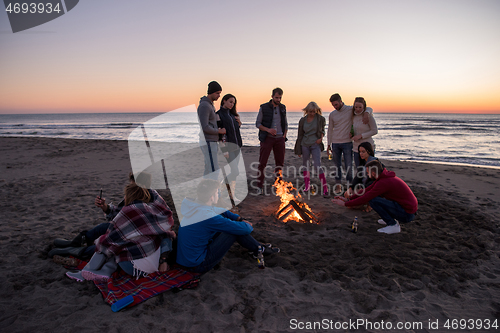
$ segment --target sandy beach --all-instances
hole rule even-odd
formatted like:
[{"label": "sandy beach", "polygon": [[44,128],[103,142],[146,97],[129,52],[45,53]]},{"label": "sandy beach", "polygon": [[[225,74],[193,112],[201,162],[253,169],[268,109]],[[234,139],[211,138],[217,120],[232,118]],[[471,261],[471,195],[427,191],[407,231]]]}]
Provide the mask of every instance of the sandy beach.
[{"label": "sandy beach", "polygon": [[[70,239],[80,232],[105,221],[103,213],[92,204],[101,187],[107,201],[119,202],[131,168],[126,141],[113,141],[1,137],[0,196],[2,208],[0,235],[0,328],[5,332],[292,332],[315,322],[333,325],[302,331],[360,332],[494,332],[494,328],[446,329],[443,325],[449,320],[494,320],[500,318],[500,219],[497,214],[500,203],[500,169],[383,160],[384,164],[411,187],[419,202],[418,215],[413,222],[403,225],[401,233],[392,235],[378,234],[377,214],[343,208],[318,195],[304,199],[320,219],[319,225],[279,222],[273,215],[279,205],[279,198],[272,196],[254,196],[251,187],[247,197],[240,205],[240,214],[254,225],[253,235],[258,241],[274,243],[282,252],[266,259],[267,269],[259,270],[256,264],[239,245],[234,245],[217,269],[205,274],[197,288],[176,293],[168,292],[114,314],[92,282],[78,283],[65,277],[66,269],[46,257],[54,238]],[[359,320],[375,323],[391,323],[394,327],[385,330],[361,326],[336,329],[335,324]],[[259,147],[242,147],[249,177],[253,176],[250,164],[258,160]],[[300,167],[301,159],[287,150],[285,166]],[[359,231],[355,234],[349,230],[355,215],[359,221]],[[284,175],[286,180],[301,184],[302,180]],[[403,329],[396,329],[397,323],[404,323]],[[324,156],[323,164],[332,165]],[[428,326],[437,322],[438,329]]]}]

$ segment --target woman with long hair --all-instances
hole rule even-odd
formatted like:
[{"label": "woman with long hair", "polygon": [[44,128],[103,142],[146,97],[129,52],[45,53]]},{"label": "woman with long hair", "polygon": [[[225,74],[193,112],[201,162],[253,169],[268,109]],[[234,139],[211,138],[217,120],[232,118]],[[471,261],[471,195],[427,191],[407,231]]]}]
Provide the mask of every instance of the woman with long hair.
[{"label": "woman with long hair", "polygon": [[325,127],[326,121],[322,114],[321,108],[314,102],[310,102],[303,110],[305,116],[300,119],[298,127],[298,134],[294,150],[295,154],[300,157],[302,154],[303,161],[302,166],[305,185],[304,186],[304,191],[309,191],[310,187],[310,181],[309,162],[312,155],[314,169],[319,176],[321,183],[323,195],[328,195],[328,188],[323,170],[321,167],[321,153],[324,149],[324,145],[322,141],[325,133]]},{"label": "woman with long hair", "polygon": [[[369,162],[379,159],[374,156],[374,151],[372,145],[368,142],[361,142],[358,147],[358,153],[360,157],[360,163],[356,174],[354,178],[352,183],[349,188],[344,194],[344,198],[350,199],[354,194],[361,195],[367,187],[371,185],[375,181],[367,176],[365,165]],[[368,204],[361,208],[367,212],[371,211],[371,208]]]},{"label": "woman with long hair", "polygon": [[226,129],[226,134],[222,135],[220,140],[224,142],[221,148],[230,166],[231,171],[227,178],[233,194],[235,193],[236,179],[239,174],[238,166],[240,155],[240,149],[242,145],[242,140],[240,130],[241,123],[239,115],[237,112],[236,107],[237,101],[235,96],[231,94],[226,94],[222,99],[220,108],[217,114],[219,118],[217,127]]},{"label": "woman with long hair", "polygon": [[[372,114],[366,112],[367,108],[365,99],[362,97],[356,97],[353,104],[353,138],[352,136],[353,144],[354,160],[356,168],[360,165],[361,160],[359,155],[358,148],[361,143],[366,142],[370,143],[374,150],[375,145],[372,137],[378,133],[378,129],[374,118]],[[368,116],[368,124],[363,123],[363,119],[365,112]]]},{"label": "woman with long hair", "polygon": [[95,241],[95,253],[89,262],[81,272],[66,275],[75,280],[107,280],[114,271],[118,265],[128,274],[136,277],[168,269],[166,258],[162,258],[162,253],[166,254],[166,246],[171,250],[171,242],[165,242],[166,239],[174,239],[176,235],[172,229],[174,223],[172,212],[164,200],[155,190],[147,189],[132,181],[125,188],[124,205],[109,224],[106,232]]}]

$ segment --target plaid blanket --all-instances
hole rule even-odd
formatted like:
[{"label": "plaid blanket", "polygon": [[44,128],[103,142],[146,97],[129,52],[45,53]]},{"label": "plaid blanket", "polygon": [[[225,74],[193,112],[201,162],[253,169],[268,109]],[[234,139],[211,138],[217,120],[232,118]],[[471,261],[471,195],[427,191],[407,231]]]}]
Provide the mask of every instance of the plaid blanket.
[{"label": "plaid blanket", "polygon": [[148,203],[137,201],[123,207],[110,224],[107,232],[96,240],[96,251],[104,254],[108,257],[116,256],[118,262],[139,259],[149,256],[155,252],[161,244],[161,240],[166,237],[172,237],[173,233],[171,229],[174,223],[172,213],[168,206],[161,196],[155,190],[149,190],[152,196],[152,201]]},{"label": "plaid blanket", "polygon": [[[134,302],[126,307],[131,307],[140,303],[150,298],[172,289],[176,288],[189,289],[197,287],[200,281],[200,274],[186,271],[177,266],[175,266],[168,271],[163,273],[158,272],[150,274],[146,277],[138,279],[127,274],[120,269],[111,276],[111,278],[103,282],[93,281],[96,286],[100,291],[106,303],[110,305],[123,298],[130,295],[134,296]],[[79,263],[77,267],[64,266],[69,269],[75,269],[82,270],[88,262],[77,259]]]},{"label": "plaid blanket", "polygon": [[102,294],[104,301],[111,305],[117,301],[131,294],[134,298],[134,302],[127,307],[131,307],[159,294],[174,288],[179,288],[188,289],[196,287],[200,281],[199,274],[188,272],[177,267],[175,267],[164,273],[156,272],[145,277],[138,279],[127,274],[120,270],[114,273],[110,279],[106,282],[101,282],[93,281]]}]

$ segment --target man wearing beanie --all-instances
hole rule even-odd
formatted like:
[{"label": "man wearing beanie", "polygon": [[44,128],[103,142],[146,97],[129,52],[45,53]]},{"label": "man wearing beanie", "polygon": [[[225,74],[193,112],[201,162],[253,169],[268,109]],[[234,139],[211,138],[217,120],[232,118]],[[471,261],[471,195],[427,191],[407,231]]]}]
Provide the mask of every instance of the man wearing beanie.
[{"label": "man wearing beanie", "polygon": [[284,91],[280,88],[275,88],[272,92],[272,99],[268,102],[261,105],[259,111],[256,122],[256,126],[259,130],[260,150],[258,172],[258,184],[259,192],[262,193],[265,175],[264,170],[271,152],[273,150],[275,161],[275,176],[278,176],[278,172],[282,170],[284,163],[286,135],[288,128],[285,105],[281,104],[281,99]]},{"label": "man wearing beanie", "polygon": [[215,81],[213,81],[208,84],[208,90],[207,95],[201,98],[197,111],[201,127],[200,136],[200,146],[203,153],[205,162],[204,177],[217,180],[219,173],[219,168],[217,156],[218,147],[217,142],[218,142],[219,134],[225,134],[226,130],[223,128],[219,129],[217,125],[217,117],[213,102],[219,99],[223,88]]}]

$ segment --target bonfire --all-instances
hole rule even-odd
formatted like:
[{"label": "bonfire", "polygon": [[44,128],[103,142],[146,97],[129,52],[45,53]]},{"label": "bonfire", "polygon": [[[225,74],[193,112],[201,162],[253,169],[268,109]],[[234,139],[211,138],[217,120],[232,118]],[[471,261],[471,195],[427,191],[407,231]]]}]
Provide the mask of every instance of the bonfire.
[{"label": "bonfire", "polygon": [[287,182],[282,179],[281,170],[273,186],[276,190],[276,196],[280,197],[281,203],[276,213],[276,217],[283,222],[294,221],[304,223],[318,223],[319,219],[313,214],[311,209],[303,200],[300,194],[291,182]]}]

